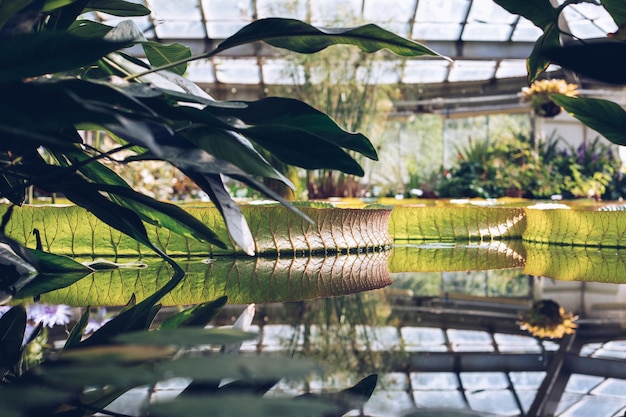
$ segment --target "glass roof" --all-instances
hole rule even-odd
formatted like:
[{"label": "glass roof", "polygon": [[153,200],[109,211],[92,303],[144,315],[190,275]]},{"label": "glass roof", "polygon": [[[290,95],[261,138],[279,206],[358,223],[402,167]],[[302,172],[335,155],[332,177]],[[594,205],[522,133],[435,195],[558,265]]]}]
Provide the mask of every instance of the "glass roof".
[{"label": "glass roof", "polygon": [[[370,21],[402,35],[424,43],[442,54],[453,58],[454,62],[422,60],[407,60],[404,65],[389,65],[380,72],[379,83],[396,83],[413,84],[487,80],[526,76],[525,60],[535,40],[541,35],[541,31],[527,20],[509,13],[491,0],[255,0],[231,2],[222,0],[150,0],[148,5],[153,12],[149,17],[134,18],[138,25],[145,33],[147,37],[165,42],[179,42],[192,46],[195,54],[204,52],[205,45],[214,45],[256,19],[274,16],[297,18],[318,26],[350,26]],[[266,59],[267,48],[250,48],[245,50],[225,52],[237,56],[231,59],[226,54],[207,62],[195,63],[190,68],[190,77],[198,83],[281,84],[280,72],[283,64],[280,60]],[[599,37],[616,30],[615,23],[602,7],[591,3],[581,3],[567,7],[565,13],[567,28],[573,35],[582,38]],[[100,20],[114,24],[117,18],[100,13]]]}]

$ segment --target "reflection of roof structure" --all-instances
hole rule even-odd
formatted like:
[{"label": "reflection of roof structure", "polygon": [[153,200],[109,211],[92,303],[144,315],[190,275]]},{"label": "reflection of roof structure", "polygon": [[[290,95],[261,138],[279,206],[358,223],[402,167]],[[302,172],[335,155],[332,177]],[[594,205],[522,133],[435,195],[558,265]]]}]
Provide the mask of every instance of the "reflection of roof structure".
[{"label": "reflection of roof structure", "polygon": [[[404,298],[396,293],[392,306],[393,325],[372,325],[353,322],[355,355],[361,355],[363,359],[383,358],[379,384],[372,398],[365,406],[365,416],[402,415],[407,409],[441,407],[472,410],[492,416],[516,416],[603,417],[622,416],[626,408],[626,332],[617,318],[602,319],[596,312],[589,311],[593,317],[581,319],[576,334],[559,340],[541,341],[520,330],[517,324],[518,313],[527,307],[537,289],[531,290],[527,296],[510,298],[454,294],[444,297],[422,297]],[[323,344],[327,337],[335,337],[346,330],[317,324],[309,324],[309,336],[304,337],[303,325],[282,324],[276,317],[280,308],[275,305],[263,314],[270,321],[258,321],[259,341],[244,346],[242,350],[267,353],[300,350],[308,343],[308,351],[316,349],[315,334]],[[352,384],[364,374],[377,371],[372,369],[340,369],[333,363],[334,372],[321,379],[312,378],[305,382],[282,382],[273,389],[274,394],[293,395],[304,391],[339,390]],[[553,282],[549,282],[550,296],[558,296]],[[581,288],[581,298],[593,297]],[[336,350],[344,346],[335,346],[335,355],[343,355]],[[565,293],[571,292],[572,288],[565,285]]]},{"label": "reflection of roof structure", "polygon": [[[400,60],[395,56],[381,64],[381,82],[403,84],[405,97],[399,105],[401,111],[427,111],[452,105],[460,100],[466,106],[519,107],[516,94],[526,83],[525,61],[541,31],[526,19],[510,14],[491,0],[299,0],[254,0],[243,2],[225,2],[221,0],[150,0],[149,5],[153,13],[148,17],[134,18],[147,37],[166,43],[177,42],[190,46],[196,55],[216,47],[219,42],[254,20],[274,16],[297,18],[318,26],[349,26],[370,21],[399,34],[421,42],[455,61],[449,62],[438,59]],[[285,61],[277,55],[277,49],[258,44],[239,47],[211,59],[195,61],[189,67],[189,77],[211,91],[219,99],[259,97],[271,92],[271,86],[285,83],[284,71]],[[617,28],[604,8],[585,2],[566,7],[560,27],[566,32],[583,39],[603,37]],[[107,23],[116,24],[108,15],[97,16]],[[479,104],[466,97],[481,95]],[[581,88],[595,88],[586,81]]]}]

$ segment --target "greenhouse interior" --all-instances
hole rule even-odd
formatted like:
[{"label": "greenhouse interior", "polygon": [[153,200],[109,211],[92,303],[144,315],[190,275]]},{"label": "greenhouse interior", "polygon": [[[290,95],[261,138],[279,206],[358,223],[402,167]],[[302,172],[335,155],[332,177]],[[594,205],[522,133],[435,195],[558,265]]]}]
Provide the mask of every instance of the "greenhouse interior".
[{"label": "greenhouse interior", "polygon": [[38,0],[0,6],[0,48],[10,60],[0,65],[3,99],[0,192],[0,407],[8,417],[338,416],[617,417],[626,415],[626,74],[620,55],[626,47],[626,7],[618,0],[178,0]]}]

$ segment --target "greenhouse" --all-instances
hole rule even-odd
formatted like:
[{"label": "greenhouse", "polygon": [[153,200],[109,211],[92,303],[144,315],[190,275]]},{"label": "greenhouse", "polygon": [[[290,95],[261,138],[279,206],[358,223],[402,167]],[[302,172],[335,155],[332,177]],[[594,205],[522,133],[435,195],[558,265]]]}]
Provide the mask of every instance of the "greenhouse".
[{"label": "greenhouse", "polygon": [[179,0],[43,0],[0,5],[0,49],[9,59],[0,65],[2,87],[0,209],[0,407],[9,417],[132,416],[425,416],[616,417],[626,415],[626,203],[626,111],[626,69],[619,58],[624,51],[626,8],[619,1],[521,0]]}]

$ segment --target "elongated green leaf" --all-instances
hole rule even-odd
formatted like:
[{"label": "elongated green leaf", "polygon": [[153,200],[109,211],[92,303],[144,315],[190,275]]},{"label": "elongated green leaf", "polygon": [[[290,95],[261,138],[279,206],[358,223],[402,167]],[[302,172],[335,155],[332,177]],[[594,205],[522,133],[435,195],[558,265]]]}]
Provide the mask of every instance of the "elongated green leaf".
[{"label": "elongated green leaf", "polygon": [[163,329],[156,331],[141,331],[122,334],[114,338],[114,342],[136,345],[169,346],[190,347],[200,345],[220,345],[240,342],[256,338],[258,335],[254,333],[249,333],[228,329],[213,328],[209,329],[194,327],[186,327],[181,328],[173,328]]},{"label": "elongated green leaf", "polygon": [[117,16],[125,17],[140,16],[146,16],[150,14],[150,9],[139,3],[121,0],[90,0],[85,8],[85,12],[92,11],[97,11]]},{"label": "elongated green leaf", "polygon": [[[261,358],[252,356],[236,355],[214,355],[203,357],[183,357],[176,360],[160,363],[155,365],[156,370],[173,376],[186,377],[201,381],[212,381],[226,378],[254,380],[303,376],[321,370],[320,365],[310,360],[267,356]],[[178,329],[178,331],[190,329]]]},{"label": "elongated green leaf", "polygon": [[183,327],[205,327],[222,309],[225,305],[228,299],[225,295],[212,301],[206,302],[187,309],[170,317],[160,325],[160,329],[167,329]]},{"label": "elongated green leaf", "polygon": [[7,368],[11,368],[16,365],[20,355],[26,327],[26,312],[23,306],[19,305],[12,308],[5,313],[0,318],[0,375],[3,375]]},{"label": "elongated green leaf", "polygon": [[109,53],[127,46],[127,42],[112,42],[99,39],[89,39],[73,35],[65,32],[46,31],[0,39],[0,55],[12,58],[3,60],[0,64],[0,81],[4,82],[74,69],[94,62]]},{"label": "elongated green leaf", "polygon": [[89,38],[102,38],[106,36],[106,35],[114,28],[110,26],[102,23],[89,20],[85,20],[79,19],[72,24],[68,29],[68,33],[75,34],[73,35]]},{"label": "elongated green leaf", "polygon": [[560,46],[560,35],[557,23],[551,23],[545,29],[543,35],[536,41],[530,56],[527,60],[528,80],[529,84],[536,80],[541,73],[546,70],[550,63],[549,59],[542,55],[543,50]]},{"label": "elongated green leaf", "polygon": [[527,0],[523,1],[515,0],[495,0],[493,1],[511,13],[522,16],[531,21],[534,25],[543,30],[549,25],[555,23],[559,14],[559,10],[553,7],[549,0]]},{"label": "elongated green leaf", "polygon": [[68,350],[78,345],[82,339],[83,336],[90,317],[90,310],[88,306],[81,316],[79,320],[72,329],[64,346],[64,350]]},{"label": "elongated green leaf", "polygon": [[244,27],[238,32],[221,43],[216,50],[216,53],[239,45],[256,41],[264,41],[271,45],[301,53],[314,53],[333,45],[343,44],[354,45],[366,52],[374,52],[385,48],[398,55],[411,57],[427,55],[432,56],[440,56],[435,52],[420,44],[396,35],[373,24],[352,28],[320,29],[296,19],[272,18],[258,20]]},{"label": "elongated green leaf", "polygon": [[177,415],[191,417],[205,417],[208,409],[212,414],[218,416],[259,417],[294,416],[332,416],[336,408],[332,405],[310,400],[293,401],[289,399],[268,399],[252,395],[229,395],[214,397],[189,396],[185,398],[181,398],[171,402],[165,402],[152,406],[149,415],[157,417],[169,417]]},{"label": "elongated green leaf", "polygon": [[614,20],[617,26],[622,26],[626,21],[626,5],[623,1],[619,0],[600,0],[600,2],[609,13]]},{"label": "elongated green leaf", "polygon": [[230,196],[225,187],[219,175],[199,175],[183,170],[184,173],[203,189],[207,193],[222,215],[230,235],[240,248],[248,255],[253,256],[256,251],[254,238],[249,228],[249,226],[240,208]]},{"label": "elongated green leaf", "polygon": [[[152,66],[161,66],[186,59],[190,59],[192,55],[191,50],[189,47],[177,43],[166,45],[161,44],[157,42],[150,41],[141,43],[147,58]],[[186,62],[169,68],[169,70],[179,75],[183,75],[187,69]]]},{"label": "elongated green leaf", "polygon": [[615,57],[626,55],[626,46],[625,42],[609,41],[603,42],[595,42],[591,44],[570,45],[556,48],[547,48],[540,51],[540,55],[564,68],[571,70],[581,75],[587,76],[603,82],[615,84],[622,84],[626,83],[626,62],[623,60],[616,60]]},{"label": "elongated green leaf", "polygon": [[[228,110],[222,108],[219,113],[225,117],[234,116],[244,121],[249,127],[244,127],[240,132],[252,135],[253,139],[257,129],[267,131],[267,137],[274,131],[274,135],[291,135],[294,139],[303,134],[307,137],[307,152],[318,146],[316,142],[321,139],[350,150],[356,151],[374,160],[378,160],[375,148],[364,135],[346,132],[342,129],[327,115],[298,100],[278,97],[270,97],[254,102],[246,102],[246,108]],[[318,140],[313,141],[311,135]]]},{"label": "elongated green leaf", "polygon": [[[23,27],[27,27],[32,26],[33,21],[37,16],[41,5],[32,3],[39,3],[32,0],[26,1],[6,1],[0,2],[0,29],[2,29],[0,33],[6,36],[11,35],[14,28],[24,25]],[[8,27],[5,27],[9,21]]]},{"label": "elongated green leaf", "polygon": [[601,99],[589,98],[579,98],[569,97],[562,95],[552,95],[551,97],[555,103],[562,107],[573,116],[589,127],[595,130],[610,141],[619,145],[626,145],[626,113],[621,106],[611,101]]}]

